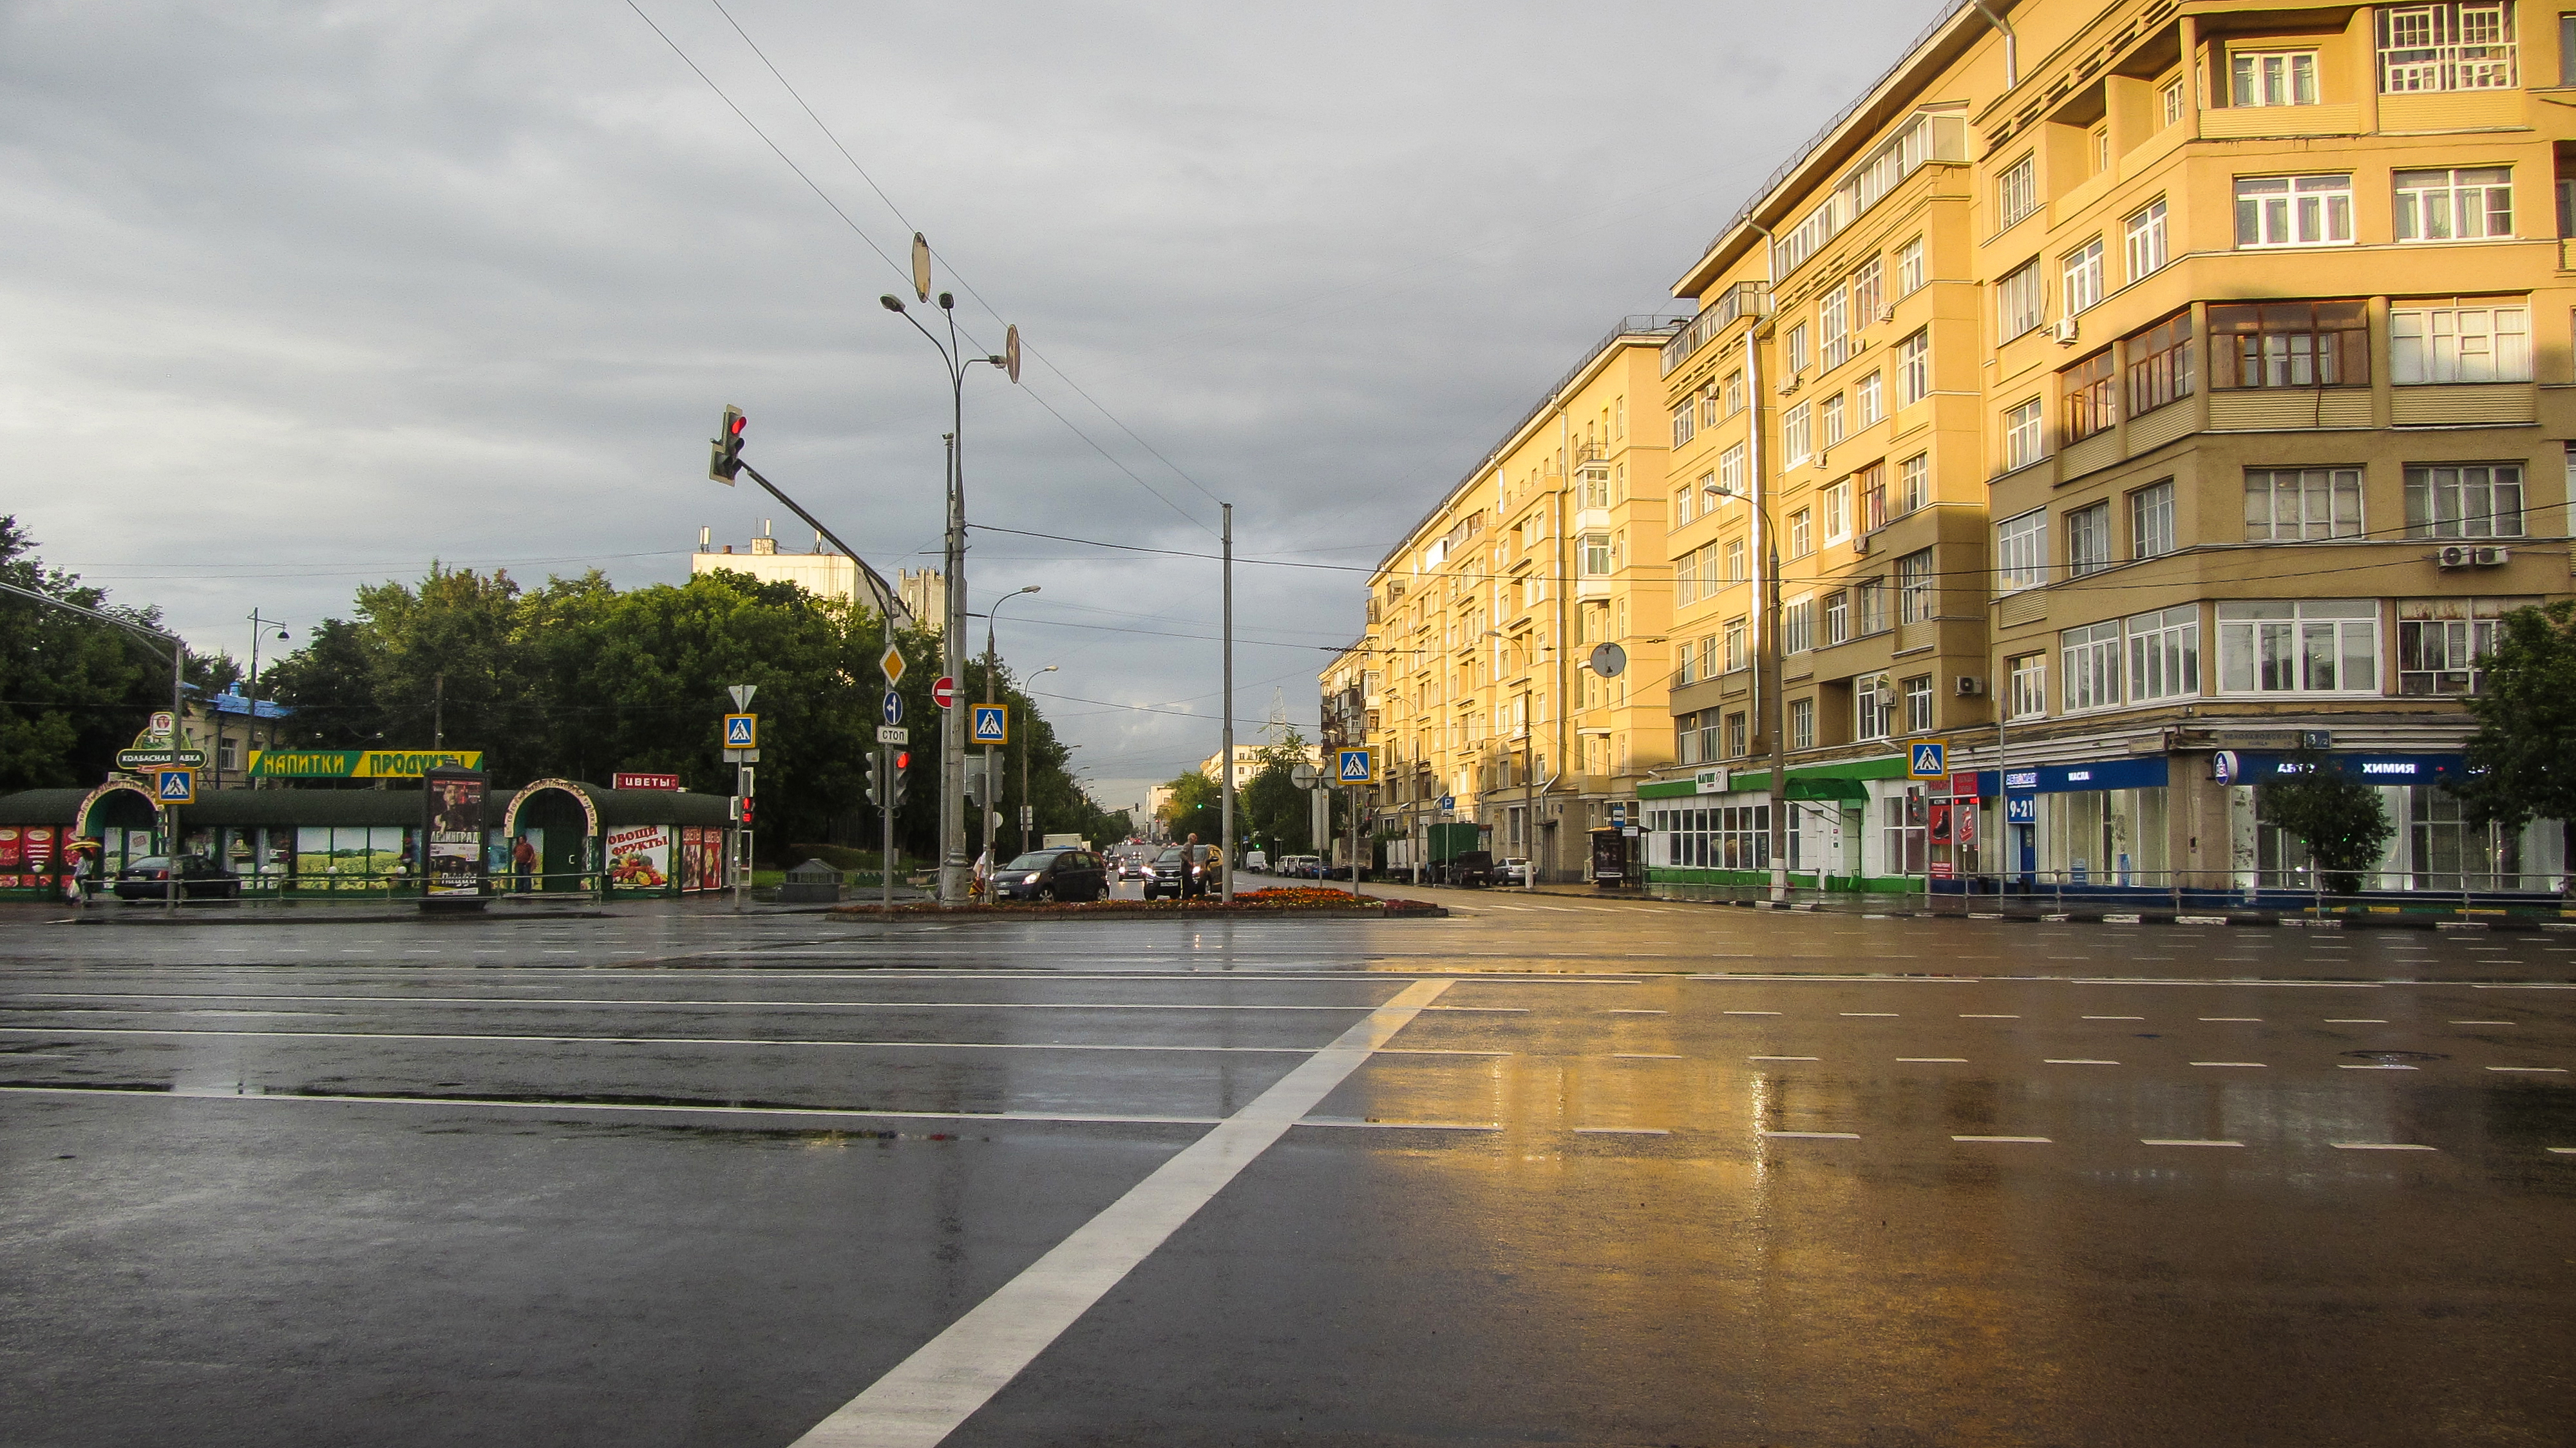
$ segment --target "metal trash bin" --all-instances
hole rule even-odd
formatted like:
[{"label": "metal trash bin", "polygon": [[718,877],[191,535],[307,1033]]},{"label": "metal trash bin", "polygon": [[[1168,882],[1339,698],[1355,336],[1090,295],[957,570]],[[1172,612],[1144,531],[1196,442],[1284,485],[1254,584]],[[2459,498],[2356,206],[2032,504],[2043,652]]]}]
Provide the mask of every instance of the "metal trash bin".
[{"label": "metal trash bin", "polygon": [[782,903],[838,903],[842,897],[842,874],[821,860],[810,859],[786,871],[777,899]]}]

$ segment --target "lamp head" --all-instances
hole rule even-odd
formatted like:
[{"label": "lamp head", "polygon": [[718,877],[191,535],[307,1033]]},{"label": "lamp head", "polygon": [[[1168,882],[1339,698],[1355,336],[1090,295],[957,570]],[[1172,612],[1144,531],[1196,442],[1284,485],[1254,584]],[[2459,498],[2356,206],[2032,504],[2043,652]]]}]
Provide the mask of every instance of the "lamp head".
[{"label": "lamp head", "polygon": [[880,296],[881,305],[890,312],[901,313],[905,311],[905,306],[898,298],[890,294]]},{"label": "lamp head", "polygon": [[938,304],[943,311],[953,310],[954,303],[953,294],[943,290],[938,296]]},{"label": "lamp head", "polygon": [[1041,586],[1032,584],[1024,587],[1017,592],[1027,594],[1037,593],[1041,591]]}]

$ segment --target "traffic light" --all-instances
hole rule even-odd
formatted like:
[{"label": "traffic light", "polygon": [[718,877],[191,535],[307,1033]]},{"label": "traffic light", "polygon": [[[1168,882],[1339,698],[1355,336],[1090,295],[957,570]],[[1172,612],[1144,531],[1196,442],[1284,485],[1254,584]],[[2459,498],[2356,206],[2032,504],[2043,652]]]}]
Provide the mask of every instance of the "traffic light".
[{"label": "traffic light", "polygon": [[880,763],[882,751],[871,753],[866,762],[866,798],[871,805],[883,805],[883,799],[881,794]]},{"label": "traffic light", "polygon": [[895,757],[895,770],[892,782],[892,806],[896,808],[902,807],[908,795],[909,779],[908,775],[909,751],[899,752]]},{"label": "traffic light", "polygon": [[740,459],[747,419],[739,408],[728,405],[724,410],[718,438],[713,439],[709,477],[732,487],[742,463]]},{"label": "traffic light", "polygon": [[744,796],[739,798],[740,810],[740,824],[746,828],[751,827],[754,823],[755,800],[749,796]]}]

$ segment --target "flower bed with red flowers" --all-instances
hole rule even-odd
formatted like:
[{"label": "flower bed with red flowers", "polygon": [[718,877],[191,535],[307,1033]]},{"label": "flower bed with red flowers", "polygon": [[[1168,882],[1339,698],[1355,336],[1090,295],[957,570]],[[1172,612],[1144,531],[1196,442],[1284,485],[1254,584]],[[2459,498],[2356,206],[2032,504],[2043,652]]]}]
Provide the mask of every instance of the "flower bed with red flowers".
[{"label": "flower bed with red flowers", "polygon": [[[1231,904],[1216,898],[1162,900],[1106,899],[1092,902],[983,904],[951,907],[928,901],[905,902],[892,907],[895,915],[1152,918],[1195,917],[1230,915],[1337,915],[1367,918],[1430,918],[1447,916],[1447,909],[1424,901],[1362,895],[1355,899],[1348,891],[1303,887],[1274,887],[1239,893]],[[856,902],[836,907],[833,913],[852,916],[881,916],[887,913],[881,906]]]}]

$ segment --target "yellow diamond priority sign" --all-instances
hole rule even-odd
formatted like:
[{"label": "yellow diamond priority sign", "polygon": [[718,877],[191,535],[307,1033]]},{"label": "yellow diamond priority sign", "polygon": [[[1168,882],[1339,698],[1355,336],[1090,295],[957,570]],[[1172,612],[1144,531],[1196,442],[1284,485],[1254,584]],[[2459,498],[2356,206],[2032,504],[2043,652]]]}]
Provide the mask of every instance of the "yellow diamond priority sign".
[{"label": "yellow diamond priority sign", "polygon": [[889,688],[896,686],[906,669],[906,663],[899,649],[889,642],[879,661],[884,680]]}]

